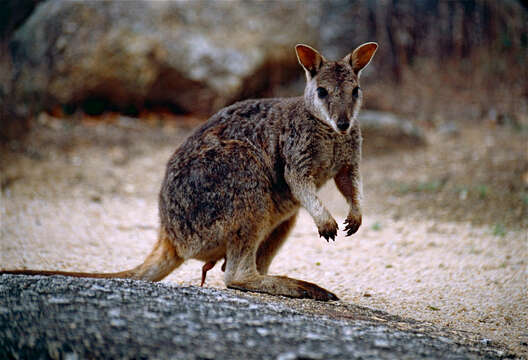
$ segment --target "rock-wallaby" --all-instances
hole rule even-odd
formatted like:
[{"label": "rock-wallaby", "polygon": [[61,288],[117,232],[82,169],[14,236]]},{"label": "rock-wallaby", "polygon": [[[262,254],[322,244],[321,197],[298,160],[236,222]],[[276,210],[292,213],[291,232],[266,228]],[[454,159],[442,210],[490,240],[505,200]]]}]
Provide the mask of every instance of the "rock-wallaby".
[{"label": "rock-wallaby", "polygon": [[271,262],[293,227],[299,208],[304,207],[314,220],[321,237],[334,240],[339,226],[315,193],[331,177],[349,204],[349,212],[345,222],[346,237],[355,234],[362,222],[360,164],[362,140],[357,116],[362,102],[362,92],[359,82],[360,73],[372,58],[377,48],[377,43],[369,42],[362,45],[339,61],[328,61],[314,49],[306,45],[297,45],[295,49],[299,61],[305,71],[307,81],[303,97],[249,100],[236,103],[217,112],[178,148],[169,160],[159,196],[160,227],[158,240],[153,250],[142,264],[131,270],[115,273],[81,273],[54,271],[24,270],[3,271],[2,273],[32,274],[106,278],[127,278],[159,281],[188,259],[192,258],[204,261],[203,276],[218,260],[225,258],[225,284],[230,288],[300,298],[310,298],[320,300],[338,300],[334,294],[312,283],[281,276],[271,276],[267,274]]}]

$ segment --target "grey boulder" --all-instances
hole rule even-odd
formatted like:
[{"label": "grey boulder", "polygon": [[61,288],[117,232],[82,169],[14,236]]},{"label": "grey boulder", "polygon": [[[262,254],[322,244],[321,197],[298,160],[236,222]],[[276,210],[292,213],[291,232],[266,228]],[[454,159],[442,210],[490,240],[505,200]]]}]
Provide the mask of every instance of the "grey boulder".
[{"label": "grey boulder", "polygon": [[169,105],[182,112],[209,114],[233,101],[270,88],[273,82],[281,82],[300,75],[293,49],[296,38],[308,42],[316,40],[315,32],[309,22],[312,5],[299,2],[187,1],[85,1],[51,0],[41,3],[14,35],[10,44],[14,65],[14,95],[16,104],[22,102],[34,109],[50,108],[63,104],[75,105],[82,101],[105,101],[121,110],[149,105]]}]

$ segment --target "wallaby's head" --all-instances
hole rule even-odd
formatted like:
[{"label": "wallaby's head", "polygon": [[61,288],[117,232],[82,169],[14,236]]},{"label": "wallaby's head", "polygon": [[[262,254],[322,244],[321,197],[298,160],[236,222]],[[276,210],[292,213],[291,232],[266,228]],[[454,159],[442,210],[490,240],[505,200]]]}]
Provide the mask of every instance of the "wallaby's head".
[{"label": "wallaby's head", "polygon": [[378,45],[372,41],[357,47],[354,51],[338,61],[328,61],[314,49],[309,46],[300,44],[295,47],[298,59],[306,73],[307,83],[304,95],[305,106],[311,114],[333,128],[336,132],[344,134],[349,132],[356,118],[362,103],[362,91],[359,84],[360,73],[370,61],[377,49]]}]

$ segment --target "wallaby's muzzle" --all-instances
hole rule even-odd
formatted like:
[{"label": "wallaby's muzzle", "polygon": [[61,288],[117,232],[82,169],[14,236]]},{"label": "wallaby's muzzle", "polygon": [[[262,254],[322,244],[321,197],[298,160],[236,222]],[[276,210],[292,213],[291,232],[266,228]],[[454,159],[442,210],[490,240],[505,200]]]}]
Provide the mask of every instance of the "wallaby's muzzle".
[{"label": "wallaby's muzzle", "polygon": [[337,122],[337,126],[340,131],[345,132],[348,130],[350,123],[350,121],[345,117],[340,117]]}]

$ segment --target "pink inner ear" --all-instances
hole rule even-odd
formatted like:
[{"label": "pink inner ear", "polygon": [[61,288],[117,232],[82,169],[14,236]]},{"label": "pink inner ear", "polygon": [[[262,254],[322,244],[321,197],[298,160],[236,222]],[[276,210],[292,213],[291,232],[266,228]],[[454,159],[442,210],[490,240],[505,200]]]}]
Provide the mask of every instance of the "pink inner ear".
[{"label": "pink inner ear", "polygon": [[306,69],[312,73],[318,70],[321,63],[321,56],[313,49],[309,47],[302,45],[297,45],[296,49],[299,61]]},{"label": "pink inner ear", "polygon": [[378,46],[373,43],[369,43],[371,44],[366,44],[359,47],[353,52],[352,57],[352,64],[354,71],[358,72],[368,64],[373,56]]}]

